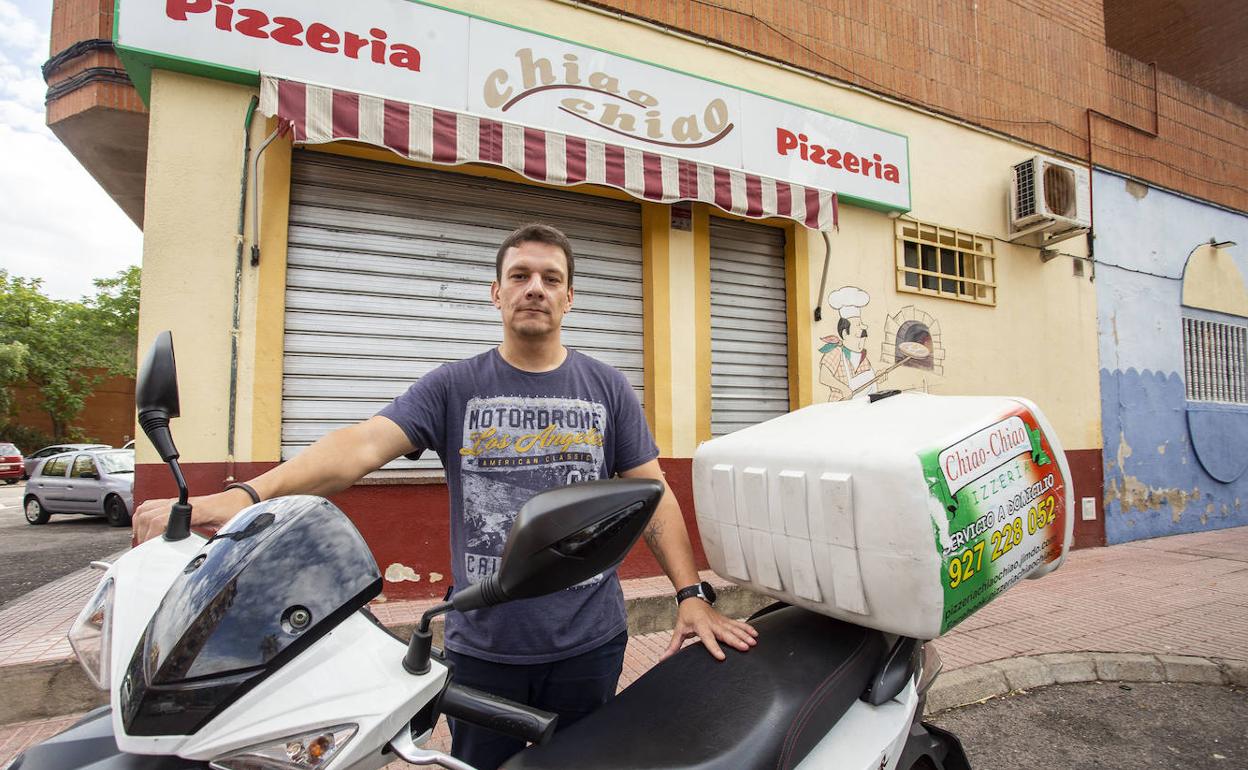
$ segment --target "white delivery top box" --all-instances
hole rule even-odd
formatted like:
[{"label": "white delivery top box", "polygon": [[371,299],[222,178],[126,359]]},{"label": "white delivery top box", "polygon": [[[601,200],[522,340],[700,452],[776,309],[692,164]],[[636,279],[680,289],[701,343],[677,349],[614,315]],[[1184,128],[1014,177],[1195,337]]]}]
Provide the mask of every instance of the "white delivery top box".
[{"label": "white delivery top box", "polygon": [[1033,402],[1018,398],[937,396],[904,392],[872,402],[858,399],[808,407],[702,444],[695,454],[693,471],[696,514],[703,546],[713,569],[724,578],[786,602],[861,625],[921,639],[937,638],[1024,577],[1038,577],[1059,567],[1071,543],[1074,495],[1066,458],[1050,424]]}]

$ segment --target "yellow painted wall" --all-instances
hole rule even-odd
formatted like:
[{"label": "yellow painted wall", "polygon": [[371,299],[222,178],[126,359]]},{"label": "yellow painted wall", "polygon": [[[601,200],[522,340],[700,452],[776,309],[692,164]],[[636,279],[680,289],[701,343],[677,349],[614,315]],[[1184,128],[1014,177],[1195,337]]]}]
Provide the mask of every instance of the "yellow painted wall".
[{"label": "yellow painted wall", "polygon": [[1195,250],[1189,259],[1184,272],[1183,291],[1183,304],[1188,307],[1199,308],[1240,316],[1248,316],[1248,293],[1243,276],[1237,267],[1229,249],[1216,249],[1211,246],[1204,246]]},{"label": "yellow painted wall", "polygon": [[[860,287],[870,295],[870,303],[861,311],[868,332],[867,352],[877,374],[887,368],[882,351],[888,317],[911,318],[910,306],[929,324],[944,353],[942,374],[904,366],[894,369],[878,387],[912,389],[947,395],[1013,395],[1033,399],[1053,422],[1066,449],[1096,448],[1101,445],[1094,285],[1086,278],[1074,277],[1069,257],[1042,263],[1036,249],[995,242],[998,304],[991,307],[897,291],[895,273],[895,221],[886,215],[854,207],[841,208],[841,231],[832,235],[832,254],[825,295],[845,285]],[[828,400],[829,390],[818,382],[821,338],[836,333],[838,313],[823,302],[823,320],[815,325],[811,351],[815,364],[815,401]],[[810,238],[811,285],[816,295],[824,259],[823,238]]]},{"label": "yellow painted wall", "polygon": [[[244,119],[254,89],[163,71],[152,73],[139,334],[139,350],[146,351],[159,330],[172,330],[179,376],[181,416],[172,426],[183,462],[221,461],[226,457],[228,408],[230,341]],[[147,442],[139,442],[139,462],[160,462]],[[244,301],[255,296],[249,268],[244,268]],[[253,124],[253,144],[262,131],[263,119]],[[239,413],[240,420],[249,414],[249,407]]]},{"label": "yellow painted wall", "polygon": [[[262,157],[259,174],[261,227],[259,237],[261,248],[260,264],[254,271],[254,292],[249,303],[253,314],[247,317],[251,322],[243,327],[251,332],[245,335],[245,355],[248,391],[240,391],[240,415],[237,459],[261,462],[280,461],[281,443],[281,409],[284,339],[284,316],[292,152],[292,144],[284,138],[272,142]],[[266,130],[274,130],[277,121],[269,120]],[[240,419],[244,411],[249,415],[246,423]]]},{"label": "yellow painted wall", "polygon": [[[697,302],[698,283],[694,236],[692,231],[668,227],[667,231],[669,242],[669,278],[671,351],[670,386],[673,420],[670,456],[691,457],[699,439],[696,415],[699,407],[699,341],[696,331],[698,323]],[[662,206],[662,210],[670,222],[670,207]]]},{"label": "yellow painted wall", "polygon": [[673,420],[671,390],[665,386],[671,379],[671,319],[669,222],[666,207],[646,203],[642,208],[643,246],[643,310],[645,413],[661,452],[668,452],[671,445]]}]

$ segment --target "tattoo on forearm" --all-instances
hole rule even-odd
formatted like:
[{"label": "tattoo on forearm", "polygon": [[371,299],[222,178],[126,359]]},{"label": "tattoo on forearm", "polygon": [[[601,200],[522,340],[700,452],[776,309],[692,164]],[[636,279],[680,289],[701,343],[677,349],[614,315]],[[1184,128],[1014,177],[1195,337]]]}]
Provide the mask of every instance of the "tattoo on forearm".
[{"label": "tattoo on forearm", "polygon": [[661,539],[664,524],[655,518],[653,518],[646,527],[643,534],[647,542],[652,548],[657,547]]},{"label": "tattoo on forearm", "polygon": [[643,535],[649,548],[659,563],[664,572],[668,572],[668,566],[666,556],[661,547],[661,543],[664,526],[656,517],[648,524],[643,533]]}]

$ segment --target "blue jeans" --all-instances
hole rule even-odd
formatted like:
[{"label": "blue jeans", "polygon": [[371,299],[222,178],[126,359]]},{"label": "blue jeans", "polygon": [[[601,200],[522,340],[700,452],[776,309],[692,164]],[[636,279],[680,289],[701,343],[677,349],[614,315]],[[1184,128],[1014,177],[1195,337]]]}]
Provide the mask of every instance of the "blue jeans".
[{"label": "blue jeans", "polygon": [[[626,631],[597,648],[567,659],[541,664],[509,664],[495,663],[448,650],[447,657],[454,663],[453,674],[455,682],[560,715],[555,731],[564,729],[598,708],[614,696],[622,668],[627,639]],[[458,720],[451,719],[452,755],[482,770],[496,770],[502,763],[525,747],[524,741]]]}]

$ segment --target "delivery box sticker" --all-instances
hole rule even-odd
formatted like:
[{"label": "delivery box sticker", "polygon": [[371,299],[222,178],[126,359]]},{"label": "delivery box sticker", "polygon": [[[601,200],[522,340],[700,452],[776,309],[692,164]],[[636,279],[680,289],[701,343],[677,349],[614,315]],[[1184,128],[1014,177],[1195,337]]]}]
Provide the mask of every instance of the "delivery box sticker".
[{"label": "delivery box sticker", "polygon": [[943,634],[1037,568],[1061,557],[1067,494],[1062,473],[1052,459],[1053,449],[1033,414],[1021,405],[989,426],[944,447],[923,452],[919,455],[928,488],[943,515],[933,512],[932,525],[940,558],[944,605],[941,628]]}]

